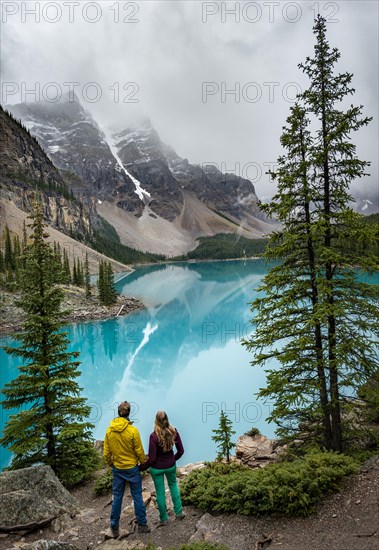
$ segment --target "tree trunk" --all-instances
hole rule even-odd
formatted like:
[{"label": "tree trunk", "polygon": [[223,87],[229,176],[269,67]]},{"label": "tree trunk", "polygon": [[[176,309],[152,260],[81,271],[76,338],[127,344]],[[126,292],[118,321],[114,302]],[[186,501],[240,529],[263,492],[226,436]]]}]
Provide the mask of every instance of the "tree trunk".
[{"label": "tree trunk", "polygon": [[[330,260],[327,260],[325,267],[325,273],[328,284],[327,291],[327,300],[330,310],[328,317],[328,351],[329,373],[330,386],[329,390],[330,394],[330,411],[332,422],[332,449],[338,451],[342,451],[342,431],[340,413],[340,407],[338,381],[338,377],[335,348],[336,340],[336,328],[335,315],[333,314],[334,300],[333,268]],[[324,217],[326,225],[324,240],[324,244],[326,248],[331,248],[332,241],[330,211],[330,181],[329,158],[328,132],[326,120],[326,98],[324,66],[321,66],[321,93],[322,115],[322,130],[323,148],[324,204]]]},{"label": "tree trunk", "polygon": [[335,342],[336,338],[335,329],[335,316],[329,316],[329,331],[328,335],[329,345],[329,359],[330,379],[331,409],[333,450],[341,452],[342,450],[342,427],[340,409],[340,403],[338,379],[338,371],[336,366],[335,349]]},{"label": "tree trunk", "polygon": [[[317,373],[319,384],[319,392],[322,415],[322,419],[324,442],[327,449],[332,449],[332,430],[329,412],[327,386],[326,382],[325,369],[323,354],[322,335],[320,322],[316,322],[314,329],[314,333],[317,367]],[[307,174],[303,172],[303,187],[306,195],[305,208],[306,229],[307,239],[307,248],[310,271],[311,289],[312,313],[315,315],[318,302],[318,292],[315,262],[315,256],[312,236],[310,232],[310,207],[308,197],[309,193],[308,191]],[[302,160],[305,167],[306,156],[302,129],[300,129],[301,141],[302,141],[301,150]]]}]

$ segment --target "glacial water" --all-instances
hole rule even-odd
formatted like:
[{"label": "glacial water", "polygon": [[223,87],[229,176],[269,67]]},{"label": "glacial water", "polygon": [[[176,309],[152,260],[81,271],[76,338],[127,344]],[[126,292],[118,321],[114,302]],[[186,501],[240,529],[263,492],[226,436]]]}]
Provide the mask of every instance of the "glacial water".
[{"label": "glacial water", "polygon": [[[103,439],[108,424],[117,413],[117,404],[125,399],[133,403],[132,418],[139,430],[146,450],[156,411],[162,409],[168,413],[170,420],[180,431],[186,450],[180,464],[201,460],[212,460],[216,454],[216,445],[211,439],[213,429],[217,428],[220,411],[224,410],[232,421],[237,436],[254,427],[270,437],[274,435],[275,426],[266,422],[271,404],[256,400],[255,394],[265,383],[264,371],[250,365],[251,356],[241,344],[241,339],[252,333],[250,303],[257,295],[257,289],[268,267],[262,260],[237,261],[159,265],[143,267],[119,280],[116,285],[118,292],[141,299],[147,308],[132,315],[105,321],[78,324],[67,327],[71,351],[80,351],[81,371],[79,382],[90,405],[95,439]],[[18,359],[10,357],[0,348],[0,387],[17,376]],[[10,454],[0,447],[2,468],[9,462]],[[11,412],[2,410],[1,428]],[[12,339],[0,339],[0,345],[12,344]]]}]

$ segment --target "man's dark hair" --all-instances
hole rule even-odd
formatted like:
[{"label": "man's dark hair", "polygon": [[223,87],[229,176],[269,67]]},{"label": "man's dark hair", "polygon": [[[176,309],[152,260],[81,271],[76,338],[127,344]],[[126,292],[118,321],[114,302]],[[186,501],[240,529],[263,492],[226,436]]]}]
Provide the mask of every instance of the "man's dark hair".
[{"label": "man's dark hair", "polygon": [[118,407],[118,413],[119,417],[121,417],[128,418],[130,413],[131,407],[130,403],[127,402],[127,401],[123,401]]}]

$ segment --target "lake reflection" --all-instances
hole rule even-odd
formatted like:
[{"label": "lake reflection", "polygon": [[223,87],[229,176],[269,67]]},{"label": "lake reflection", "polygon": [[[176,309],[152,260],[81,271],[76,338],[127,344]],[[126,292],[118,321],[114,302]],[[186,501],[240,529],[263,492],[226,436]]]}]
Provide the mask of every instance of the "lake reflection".
[{"label": "lake reflection", "polygon": [[[166,410],[171,421],[180,430],[186,451],[181,463],[214,458],[216,453],[215,444],[211,441],[212,429],[217,428],[220,411],[222,407],[233,422],[236,437],[254,426],[271,437],[275,427],[264,422],[269,412],[269,404],[257,403],[254,393],[264,384],[265,374],[249,365],[251,358],[239,341],[251,332],[249,302],[255,297],[262,277],[267,271],[266,264],[260,260],[244,261],[160,265],[141,268],[119,281],[116,288],[119,292],[141,299],[146,305],[146,309],[135,314],[103,322],[79,324],[68,327],[71,350],[80,351],[81,371],[80,384],[91,405],[95,439],[102,439],[110,420],[116,414],[118,402],[125,400],[133,402],[132,416],[146,447],[156,411],[160,409]],[[16,376],[18,360],[7,357],[1,350],[0,357],[2,368],[1,385]],[[2,450],[2,466],[10,456]]]}]

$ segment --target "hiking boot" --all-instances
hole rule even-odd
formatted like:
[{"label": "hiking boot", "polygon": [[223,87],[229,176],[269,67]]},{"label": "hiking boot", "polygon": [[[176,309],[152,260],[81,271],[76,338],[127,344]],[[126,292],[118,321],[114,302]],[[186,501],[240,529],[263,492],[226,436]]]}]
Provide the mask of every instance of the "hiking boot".
[{"label": "hiking boot", "polygon": [[158,527],[160,527],[164,526],[168,524],[168,518],[167,520],[161,521],[160,522],[158,525]]},{"label": "hiking boot", "polygon": [[119,528],[116,528],[114,529],[110,527],[105,532],[105,540],[110,539],[115,539],[119,537]]},{"label": "hiking boot", "polygon": [[179,520],[183,520],[185,517],[186,516],[184,512],[180,513],[182,514],[176,515],[176,519]]},{"label": "hiking boot", "polygon": [[150,533],[151,530],[150,529],[148,526],[149,525],[142,525],[138,524],[137,527],[137,532],[140,533]]}]

